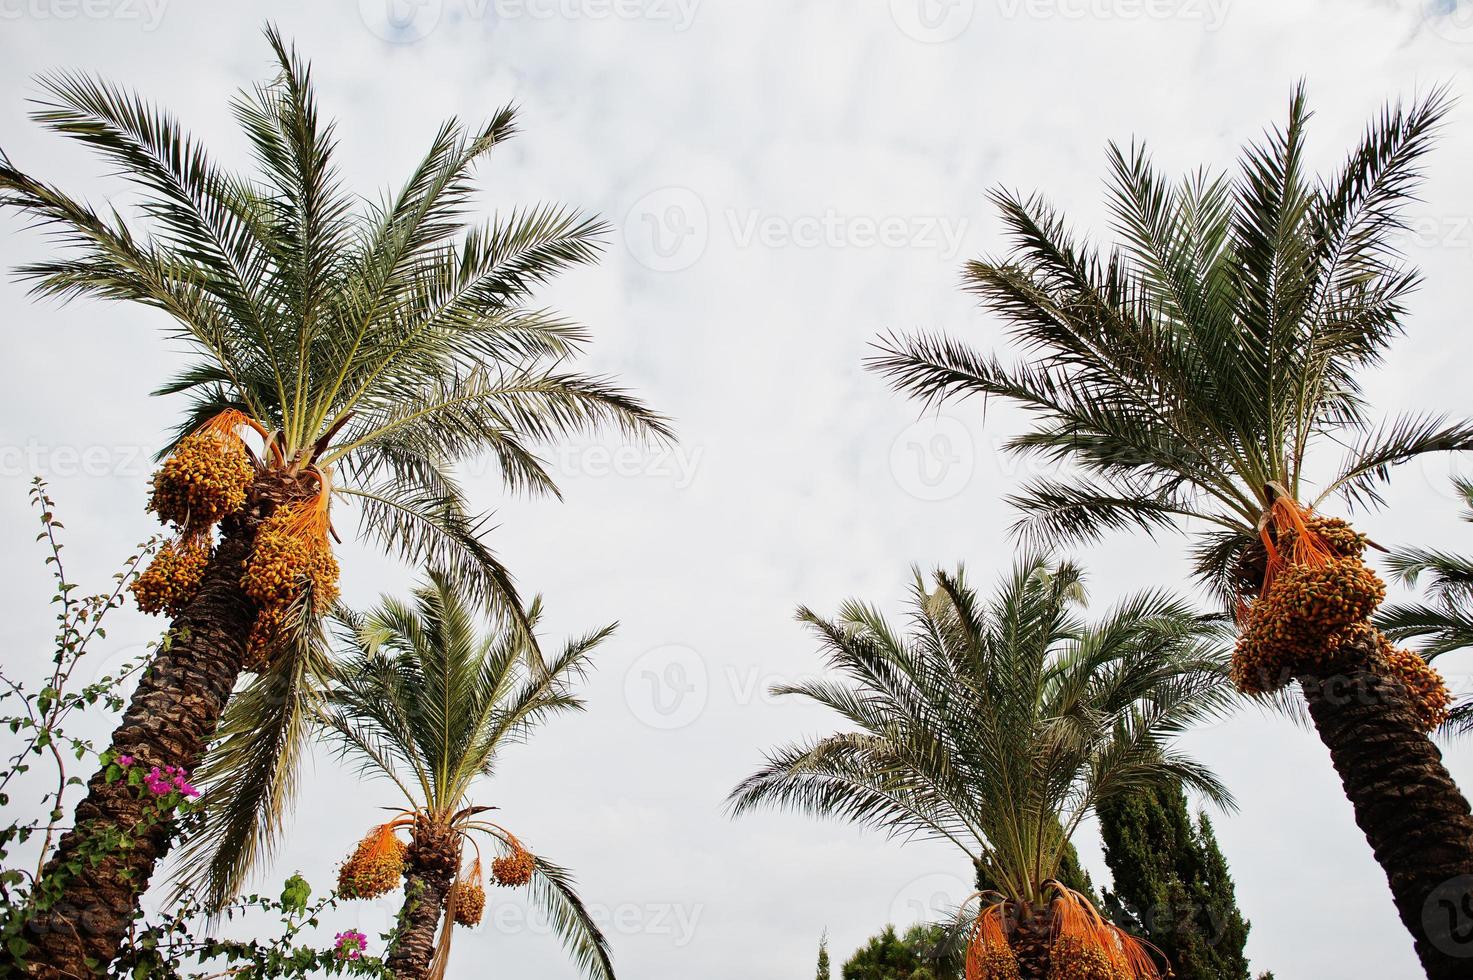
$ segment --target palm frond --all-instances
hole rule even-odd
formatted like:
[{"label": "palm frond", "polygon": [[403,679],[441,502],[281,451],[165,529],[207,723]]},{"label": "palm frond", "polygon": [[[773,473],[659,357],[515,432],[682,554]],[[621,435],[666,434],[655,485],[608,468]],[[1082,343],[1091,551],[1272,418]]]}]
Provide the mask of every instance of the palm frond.
[{"label": "palm frond", "polygon": [[991,868],[1017,899],[1031,898],[1055,870],[1068,834],[1099,800],[1133,787],[1183,781],[1227,806],[1232,798],[1204,766],[1174,750],[1171,742],[1194,723],[1232,709],[1223,624],[1162,593],[1130,596],[1092,625],[1081,619],[1082,574],[1077,567],[1025,553],[991,596],[978,596],[961,569],[914,582],[908,633],[897,632],[872,605],[850,600],[832,620],[802,608],[798,616],[817,635],[836,677],[776,686],[773,693],[802,698],[833,710],[851,729],[779,747],[727,797],[733,815],[774,806],[858,824],[904,839],[923,837],[946,840]]},{"label": "palm frond", "polygon": [[542,908],[573,961],[590,980],[614,980],[612,957],[607,939],[576,892],[574,881],[566,869],[537,854],[529,893],[531,900]]},{"label": "palm frond", "polygon": [[213,909],[221,909],[239,890],[250,874],[273,854],[298,789],[301,760],[310,745],[333,669],[320,622],[308,613],[311,601],[308,595],[293,616],[291,648],[234,694],[220,723],[215,744],[195,776],[202,790],[202,824],[184,847],[177,864],[176,897],[194,891]]}]

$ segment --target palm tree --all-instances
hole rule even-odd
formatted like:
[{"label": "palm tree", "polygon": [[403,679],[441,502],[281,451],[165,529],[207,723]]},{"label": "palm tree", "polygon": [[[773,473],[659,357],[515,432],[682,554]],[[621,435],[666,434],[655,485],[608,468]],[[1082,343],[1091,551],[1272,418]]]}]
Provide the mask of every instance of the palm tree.
[{"label": "palm tree", "polygon": [[[1389,673],[1365,617],[1380,598],[1380,584],[1355,555],[1366,543],[1343,526],[1313,514],[1333,498],[1370,506],[1392,467],[1426,453],[1473,448],[1473,426],[1423,414],[1377,421],[1361,395],[1356,372],[1378,363],[1400,328],[1405,300],[1419,277],[1402,266],[1395,239],[1447,100],[1440,89],[1409,108],[1388,107],[1371,125],[1341,171],[1321,180],[1304,172],[1305,103],[1302,86],[1292,95],[1287,126],[1247,149],[1235,179],[1199,171],[1177,184],[1161,177],[1142,148],[1110,146],[1110,212],[1120,241],[1104,253],[1074,237],[1061,215],[1038,196],[992,195],[1014,243],[1006,258],[971,261],[964,277],[985,308],[1000,314],[1029,361],[1011,365],[941,336],[886,337],[870,364],[901,390],[932,402],[974,394],[1005,398],[1028,408],[1038,422],[1008,447],[1070,468],[1061,477],[1033,480],[1010,500],[1023,511],[1014,531],[1026,541],[1052,545],[1092,542],[1111,531],[1178,529],[1194,535],[1196,572],[1253,626],[1242,654],[1266,652],[1259,640],[1277,618],[1314,610],[1281,600],[1316,576],[1351,592],[1356,615],[1343,622],[1303,623],[1299,655],[1260,688],[1297,680],[1375,856],[1387,873],[1395,903],[1430,977],[1463,976],[1467,965],[1423,929],[1423,907],[1434,890],[1473,871],[1473,817],[1418,720],[1404,686]],[[1282,566],[1296,569],[1277,594],[1266,586]],[[1338,465],[1320,455],[1332,445],[1347,449]],[[1260,593],[1278,601],[1240,607]]]},{"label": "palm tree", "polygon": [[775,687],[775,693],[804,697],[837,711],[854,729],[770,751],[765,766],[738,786],[728,801],[735,814],[768,804],[846,820],[896,835],[948,840],[970,858],[979,881],[991,882],[975,920],[968,977],[1041,977],[1070,944],[1083,942],[1138,978],[1157,975],[1142,949],[1102,921],[1083,896],[1058,882],[1073,833],[1101,800],[1178,780],[1226,806],[1230,796],[1208,770],[1172,747],[1172,739],[1195,722],[1229,705],[1220,628],[1164,593],[1145,593],[1125,599],[1092,625],[1081,618],[1082,578],[1079,568],[1026,555],[1016,564],[993,597],[978,597],[961,571],[936,574],[933,592],[918,572],[911,590],[910,630],[902,637],[873,606],[850,600],[832,620],[802,608],[797,617],[814,631],[838,679]]},{"label": "palm tree", "polygon": [[[1394,641],[1421,641],[1419,653],[1429,663],[1448,653],[1473,647],[1473,559],[1435,549],[1406,548],[1393,551],[1387,558],[1387,565],[1395,578],[1413,587],[1426,582],[1426,602],[1389,605],[1379,611],[1376,624]],[[1466,699],[1451,710],[1445,730],[1455,733],[1473,732],[1473,700]],[[1465,521],[1473,522],[1473,481],[1458,479],[1454,486],[1469,508],[1462,514]]]},{"label": "palm tree", "polygon": [[[537,443],[612,422],[631,435],[666,437],[666,423],[608,380],[567,370],[587,339],[583,328],[531,303],[535,290],[562,269],[596,259],[604,224],[560,207],[540,206],[472,224],[474,166],[515,132],[515,113],[506,107],[476,129],[447,120],[400,191],[373,202],[346,193],[335,165],[335,128],[320,117],[308,66],[269,28],[277,76],[237,97],[232,107],[256,160],[251,175],[224,171],[163,111],[103,81],[68,73],[42,79],[37,122],[96,151],[140,193],[134,218],[96,209],[22,172],[0,152],[0,201],[54,234],[61,254],[19,269],[38,295],[135,302],[161,310],[170,320],[169,339],[196,354],[196,362],[159,390],[190,397],[171,455],[155,479],[152,507],[180,531],[138,590],[139,604],[173,614],[172,633],[136,691],[106,758],[129,754],[145,765],[197,767],[241,673],[255,672],[241,699],[276,709],[235,726],[259,733],[246,796],[231,805],[256,814],[219,853],[213,874],[217,897],[228,893],[265,846],[287,803],[305,711],[282,690],[304,690],[300,653],[336,593],[333,504],[357,506],[361,538],[417,564],[440,566],[466,591],[527,629],[511,578],[479,537],[483,530],[450,466],[458,460],[490,453],[511,490],[557,493],[534,449]],[[38,977],[79,976],[111,960],[156,862],[168,847],[169,822],[158,823],[121,851],[104,843],[139,828],[144,800],[98,773],[39,889],[26,956]]]},{"label": "palm tree", "polygon": [[[397,888],[402,874],[405,899],[386,963],[399,980],[418,980],[430,974],[437,955],[442,976],[455,924],[478,923],[485,900],[478,838],[498,849],[491,871],[499,884],[530,885],[530,897],[542,906],[578,966],[593,980],[613,980],[607,943],[578,898],[566,870],[529,850],[511,833],[485,817],[494,808],[475,803],[484,780],[494,775],[503,748],[521,741],[550,716],[584,707],[568,690],[567,682],[582,675],[592,650],[614,631],[612,625],[572,641],[541,672],[529,669],[524,633],[508,628],[478,636],[475,613],[450,578],[435,573],[409,604],[390,599],[353,626],[354,655],[341,669],[324,708],[324,724],[345,757],[358,762],[362,773],[391,780],[403,796],[407,809],[394,820],[371,829],[340,873],[340,892],[350,898],[371,898]],[[526,618],[535,625],[541,607],[534,601]],[[410,835],[407,847],[396,836],[402,830]]]}]

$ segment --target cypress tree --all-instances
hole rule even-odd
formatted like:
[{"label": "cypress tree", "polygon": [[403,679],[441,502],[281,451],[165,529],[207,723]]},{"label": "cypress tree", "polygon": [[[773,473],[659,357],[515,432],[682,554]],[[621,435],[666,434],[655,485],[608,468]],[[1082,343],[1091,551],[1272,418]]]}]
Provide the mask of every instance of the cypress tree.
[{"label": "cypress tree", "polygon": [[1162,948],[1179,980],[1250,980],[1249,966],[1243,951],[1249,927],[1237,907],[1233,883],[1207,816],[1200,813],[1194,823],[1184,793],[1178,788],[1138,792],[1105,802],[1097,807],[1107,863],[1113,876],[1114,889],[1104,891],[1105,906],[1121,925]]},{"label": "cypress tree", "polygon": [[919,924],[909,928],[904,935],[898,935],[894,927],[889,925],[878,935],[873,937],[843,965],[842,980],[963,980],[963,964],[959,949],[954,948],[947,930],[938,925]]},{"label": "cypress tree", "polygon": [[830,967],[830,959],[827,944],[827,932],[826,929],[821,939],[818,956],[816,980],[831,980]]}]

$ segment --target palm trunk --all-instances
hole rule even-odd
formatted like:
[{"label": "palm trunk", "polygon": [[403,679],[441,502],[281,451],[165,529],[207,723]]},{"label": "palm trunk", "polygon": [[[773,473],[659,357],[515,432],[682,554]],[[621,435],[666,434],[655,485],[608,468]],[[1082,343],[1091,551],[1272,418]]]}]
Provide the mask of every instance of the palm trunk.
[{"label": "palm trunk", "polygon": [[1018,962],[1020,980],[1047,980],[1050,967],[1050,942],[1052,930],[1052,920],[1047,905],[1037,910],[1026,903],[1013,923],[1009,941]]},{"label": "palm trunk", "polygon": [[[31,946],[25,955],[27,974],[41,980],[73,980],[99,975],[118,954],[156,865],[168,850],[171,828],[168,819],[143,823],[152,808],[139,789],[120,781],[108,783],[101,771],[91,778],[87,795],[76,807],[73,829],[64,834],[38,882],[24,937]],[[240,587],[241,574],[259,525],[276,505],[270,487],[256,487],[245,510],[222,523],[222,536],[195,597],[174,623],[170,642],[161,646],[143,676],[110,746],[115,754],[134,756],[136,766],[178,766],[193,771],[201,760],[242,669],[256,606]]]},{"label": "palm trunk", "polygon": [[[421,816],[416,824],[414,838],[406,856],[405,902],[401,909],[395,935],[385,963],[396,980],[423,980],[429,974],[445,902],[458,870],[460,853],[458,835],[443,827],[433,826]],[[446,928],[454,924],[447,916]]]},{"label": "palm trunk", "polygon": [[1464,980],[1473,974],[1473,937],[1468,936],[1468,910],[1473,907],[1473,818],[1466,800],[1442,764],[1440,751],[1419,729],[1402,683],[1366,668],[1364,659],[1332,675],[1300,678],[1312,719],[1341,779],[1357,821],[1387,877],[1401,921],[1414,938],[1415,949],[1429,980]]}]

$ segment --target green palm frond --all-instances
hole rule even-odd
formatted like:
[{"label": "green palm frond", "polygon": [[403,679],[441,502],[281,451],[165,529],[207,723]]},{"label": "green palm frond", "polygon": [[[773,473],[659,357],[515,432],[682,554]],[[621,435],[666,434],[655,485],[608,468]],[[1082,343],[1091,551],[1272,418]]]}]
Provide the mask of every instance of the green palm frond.
[{"label": "green palm frond", "polygon": [[[349,191],[338,161],[337,130],[316,99],[311,67],[274,27],[266,28],[275,65],[270,78],[239,93],[229,107],[248,149],[248,167],[226,169],[169,113],[139,95],[85,74],[59,73],[40,78],[32,118],[43,127],[87,149],[130,185],[125,207],[93,206],[29,174],[0,150],[0,207],[20,215],[48,237],[53,253],[17,270],[37,296],[138,303],[159,311],[170,343],[188,355],[188,365],[156,389],[183,402],[174,441],[227,408],[240,409],[273,433],[294,474],[310,466],[330,473],[337,503],[359,510],[361,538],[418,567],[435,566],[462,591],[520,633],[519,648],[538,675],[544,659],[513,578],[484,540],[489,518],[472,505],[455,474],[457,463],[489,456],[510,491],[556,495],[557,485],[538,454],[551,442],[609,427],[637,440],[669,440],[670,423],[612,380],[576,370],[590,332],[537,302],[540,290],[568,269],[597,262],[609,230],[601,220],[557,203],[504,209],[488,218],[478,205],[476,168],[518,131],[514,107],[497,108],[482,124],[445,120],[401,186],[374,197]],[[305,663],[282,663],[241,689],[211,778],[240,784],[226,815],[207,820],[194,863],[216,868],[212,882],[238,882],[256,855],[269,852],[272,832],[295,775],[288,771],[304,712],[267,696],[302,683],[317,668]],[[246,785],[245,758],[263,759],[273,747],[284,755]],[[230,851],[206,860],[207,839]],[[247,812],[267,823],[246,828]]]},{"label": "green palm frond", "polygon": [[[538,445],[610,425],[637,439],[668,439],[670,424],[617,384],[568,369],[587,341],[587,330],[532,302],[538,290],[568,268],[597,260],[608,227],[597,219],[555,204],[513,209],[486,222],[474,214],[474,167],[516,133],[515,110],[503,107],[479,128],[448,120],[400,190],[372,204],[346,191],[336,164],[336,132],[315,101],[310,67],[273,27],[266,29],[277,67],[272,79],[241,93],[232,106],[256,166],[240,175],[221,168],[172,116],[136,95],[86,75],[60,74],[42,79],[36,122],[95,151],[139,192],[136,214],[101,213],[27,174],[0,152],[0,202],[51,233],[58,255],[19,270],[40,295],[143,303],[167,314],[174,338],[195,355],[192,365],[158,390],[191,397],[180,431],[224,407],[237,407],[280,434],[286,456],[336,468],[335,487],[368,494],[366,535],[410,561],[455,564],[484,598],[498,592],[500,609],[514,618],[523,605],[504,569],[489,561],[478,576],[469,570],[491,554],[468,541],[481,526],[450,473],[456,461],[491,454],[511,489],[556,494],[556,486],[536,455]],[[418,457],[436,481],[383,479],[385,456]]]},{"label": "green palm frond", "polygon": [[[352,655],[339,665],[319,719],[343,758],[357,763],[360,773],[388,778],[402,791],[407,807],[466,833],[485,832],[504,846],[505,830],[474,819],[481,810],[472,804],[480,783],[493,775],[501,754],[555,715],[584,707],[570,688],[587,671],[592,653],[614,632],[614,624],[571,639],[538,671],[526,658],[526,631],[505,627],[482,633],[475,606],[451,576],[436,572],[409,602],[387,598],[365,615],[344,615]],[[528,897],[545,912],[574,963],[593,980],[613,980],[608,943],[577,894],[568,871],[538,855]],[[542,614],[539,599],[521,613],[527,631],[535,630]]]},{"label": "green palm frond", "polygon": [[913,581],[908,632],[896,632],[871,605],[850,601],[830,620],[803,608],[798,617],[816,634],[836,677],[775,687],[774,694],[803,697],[838,713],[850,730],[785,745],[768,753],[764,765],[732,791],[728,804],[734,815],[769,805],[852,822],[907,839],[924,836],[949,841],[988,866],[1018,899],[1033,898],[1061,860],[1069,834],[1102,798],[1173,779],[1228,807],[1232,798],[1210,772],[1172,747],[1173,740],[1195,722],[1231,709],[1222,624],[1161,593],[1130,596],[1092,624],[1082,619],[1083,575],[1077,567],[1026,555],[991,596],[979,596],[959,570]]},{"label": "green palm frond", "polygon": [[311,594],[300,599],[292,613],[299,622],[293,633],[295,648],[248,681],[233,695],[220,722],[215,744],[194,777],[203,789],[202,823],[186,841],[177,863],[175,898],[191,892],[201,895],[211,908],[221,908],[238,891],[255,865],[271,856],[298,789],[301,762],[309,747],[334,669],[321,624],[310,614]]},{"label": "green palm frond", "polygon": [[[323,720],[343,755],[400,785],[411,807],[448,815],[466,805],[475,781],[492,775],[501,752],[556,714],[583,708],[569,686],[584,674],[593,651],[613,633],[613,624],[572,640],[539,671],[529,665],[521,629],[498,629],[482,634],[476,610],[453,576],[435,572],[409,603],[387,598],[356,622],[351,638],[354,654],[338,668]],[[536,601],[522,613],[528,630],[535,630],[542,609]]]},{"label": "green palm frond", "polygon": [[591,980],[614,980],[614,973],[608,941],[575,891],[574,881],[568,871],[538,855],[535,860],[534,873],[528,889],[531,901],[542,909],[575,965]]},{"label": "green palm frond", "polygon": [[[1399,642],[1416,641],[1420,653],[1429,661],[1451,652],[1473,647],[1473,558],[1435,549],[1402,548],[1389,552],[1384,561],[1393,578],[1409,586],[1422,588],[1428,601],[1389,604],[1378,611],[1375,623],[1393,640]],[[1469,507],[1473,507],[1473,482],[1457,478],[1453,486]],[[1455,728],[1460,731],[1466,727],[1466,712],[1461,712]],[[1473,522],[1473,509],[1463,515],[1463,520]]]},{"label": "green palm frond", "polygon": [[[1302,85],[1291,96],[1287,122],[1246,148],[1234,175],[1199,170],[1175,182],[1157,172],[1143,144],[1110,145],[1107,206],[1117,241],[1105,250],[1090,246],[1043,197],[999,191],[991,195],[1010,243],[1006,255],[968,263],[965,286],[1003,321],[1021,359],[1010,363],[943,335],[883,335],[867,364],[899,390],[930,404],[975,395],[1012,401],[1034,416],[1030,430],[1008,441],[1007,450],[1074,467],[1073,477],[1035,482],[1009,499],[1023,513],[1013,530],[1032,546],[1089,543],[1112,531],[1183,530],[1188,521],[1199,538],[1197,573],[1227,600],[1233,595],[1231,572],[1270,501],[1272,483],[1314,507],[1336,497],[1351,505],[1375,505],[1392,468],[1428,453],[1473,449],[1473,423],[1420,414],[1377,421],[1362,398],[1356,372],[1380,360],[1399,331],[1405,302],[1418,277],[1403,265],[1395,242],[1450,98],[1441,87],[1407,107],[1389,106],[1371,123],[1341,169],[1321,179],[1305,170],[1308,112]],[[1309,461],[1331,446],[1345,457],[1325,487],[1308,486]]]}]

